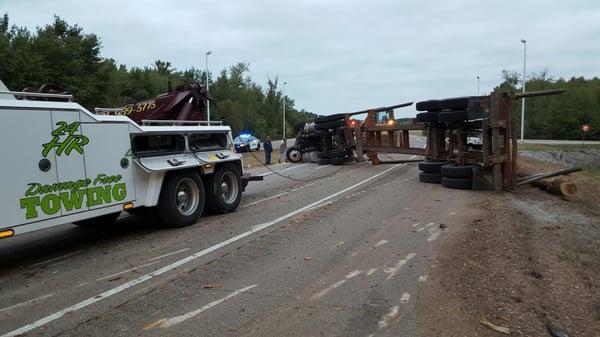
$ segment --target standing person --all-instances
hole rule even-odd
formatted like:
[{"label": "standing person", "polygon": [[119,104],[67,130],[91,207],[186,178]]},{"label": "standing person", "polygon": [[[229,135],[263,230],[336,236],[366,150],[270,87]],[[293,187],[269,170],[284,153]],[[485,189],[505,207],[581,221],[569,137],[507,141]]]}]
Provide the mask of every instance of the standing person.
[{"label": "standing person", "polygon": [[285,139],[283,139],[279,149],[280,150],[280,154],[279,163],[286,162],[287,162],[286,154],[287,150],[287,140]]},{"label": "standing person", "polygon": [[267,136],[263,146],[265,155],[265,161],[266,165],[271,165],[271,154],[273,149],[272,147],[272,143],[270,137],[271,136]]}]

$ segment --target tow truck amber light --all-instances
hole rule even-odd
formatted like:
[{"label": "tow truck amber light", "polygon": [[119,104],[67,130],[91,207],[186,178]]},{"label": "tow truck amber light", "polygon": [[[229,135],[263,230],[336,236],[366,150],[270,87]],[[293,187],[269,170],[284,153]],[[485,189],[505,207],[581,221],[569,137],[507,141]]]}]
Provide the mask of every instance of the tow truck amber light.
[{"label": "tow truck amber light", "polygon": [[392,125],[394,125],[395,121],[392,119],[391,119],[387,121],[387,124],[391,126]]},{"label": "tow truck amber light", "polygon": [[214,165],[210,163],[206,163],[208,164],[204,164],[204,168],[209,169],[213,167]]},{"label": "tow truck amber light", "polygon": [[0,231],[0,239],[13,236],[14,234],[14,230],[10,229],[6,230]]},{"label": "tow truck amber light", "polygon": [[357,126],[358,125],[358,121],[353,119],[349,121],[349,127],[353,128]]},{"label": "tow truck amber light", "polygon": [[128,210],[134,208],[134,204],[131,202],[127,202],[129,203],[125,203],[123,206],[123,209],[126,210]]}]

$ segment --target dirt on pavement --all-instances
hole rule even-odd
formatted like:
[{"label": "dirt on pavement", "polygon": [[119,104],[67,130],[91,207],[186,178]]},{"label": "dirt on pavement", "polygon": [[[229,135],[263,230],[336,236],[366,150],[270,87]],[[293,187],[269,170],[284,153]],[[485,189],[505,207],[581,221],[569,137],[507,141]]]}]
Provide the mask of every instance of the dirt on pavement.
[{"label": "dirt on pavement", "polygon": [[[579,190],[579,201],[570,202],[531,186],[523,186],[512,193],[474,192],[480,194],[480,201],[468,206],[479,210],[480,215],[457,231],[439,247],[430,280],[419,288],[417,311],[419,336],[552,336],[548,329],[569,333],[565,336],[600,336],[600,208],[600,182],[594,177],[583,172],[571,175]],[[547,171],[561,166],[532,159],[520,159],[520,171],[529,173]],[[482,324],[484,320],[506,330],[509,334],[497,331],[488,325]]]}]

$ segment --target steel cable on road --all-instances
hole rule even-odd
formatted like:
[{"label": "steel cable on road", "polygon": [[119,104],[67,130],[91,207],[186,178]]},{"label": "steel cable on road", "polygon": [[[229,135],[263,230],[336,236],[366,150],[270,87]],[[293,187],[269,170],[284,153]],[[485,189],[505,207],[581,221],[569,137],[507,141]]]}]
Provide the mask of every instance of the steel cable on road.
[{"label": "steel cable on road", "polygon": [[294,178],[290,176],[287,176],[283,175],[272,169],[258,158],[253,152],[249,152],[259,163],[273,173],[283,178],[284,178],[296,181],[304,182],[317,180],[332,176],[334,175],[343,169],[343,167],[342,167],[335,171],[329,174],[313,178],[302,179],[298,178]]}]

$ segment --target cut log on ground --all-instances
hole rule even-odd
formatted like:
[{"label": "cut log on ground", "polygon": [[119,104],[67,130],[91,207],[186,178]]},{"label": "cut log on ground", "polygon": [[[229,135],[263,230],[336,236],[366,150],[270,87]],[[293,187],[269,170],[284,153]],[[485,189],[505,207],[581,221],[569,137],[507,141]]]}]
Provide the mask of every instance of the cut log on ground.
[{"label": "cut log on ground", "polygon": [[547,191],[553,194],[562,196],[565,200],[574,201],[577,199],[577,186],[571,181],[565,177],[557,177],[559,178],[548,179],[544,179],[532,182],[533,185],[538,187],[543,190]]}]

